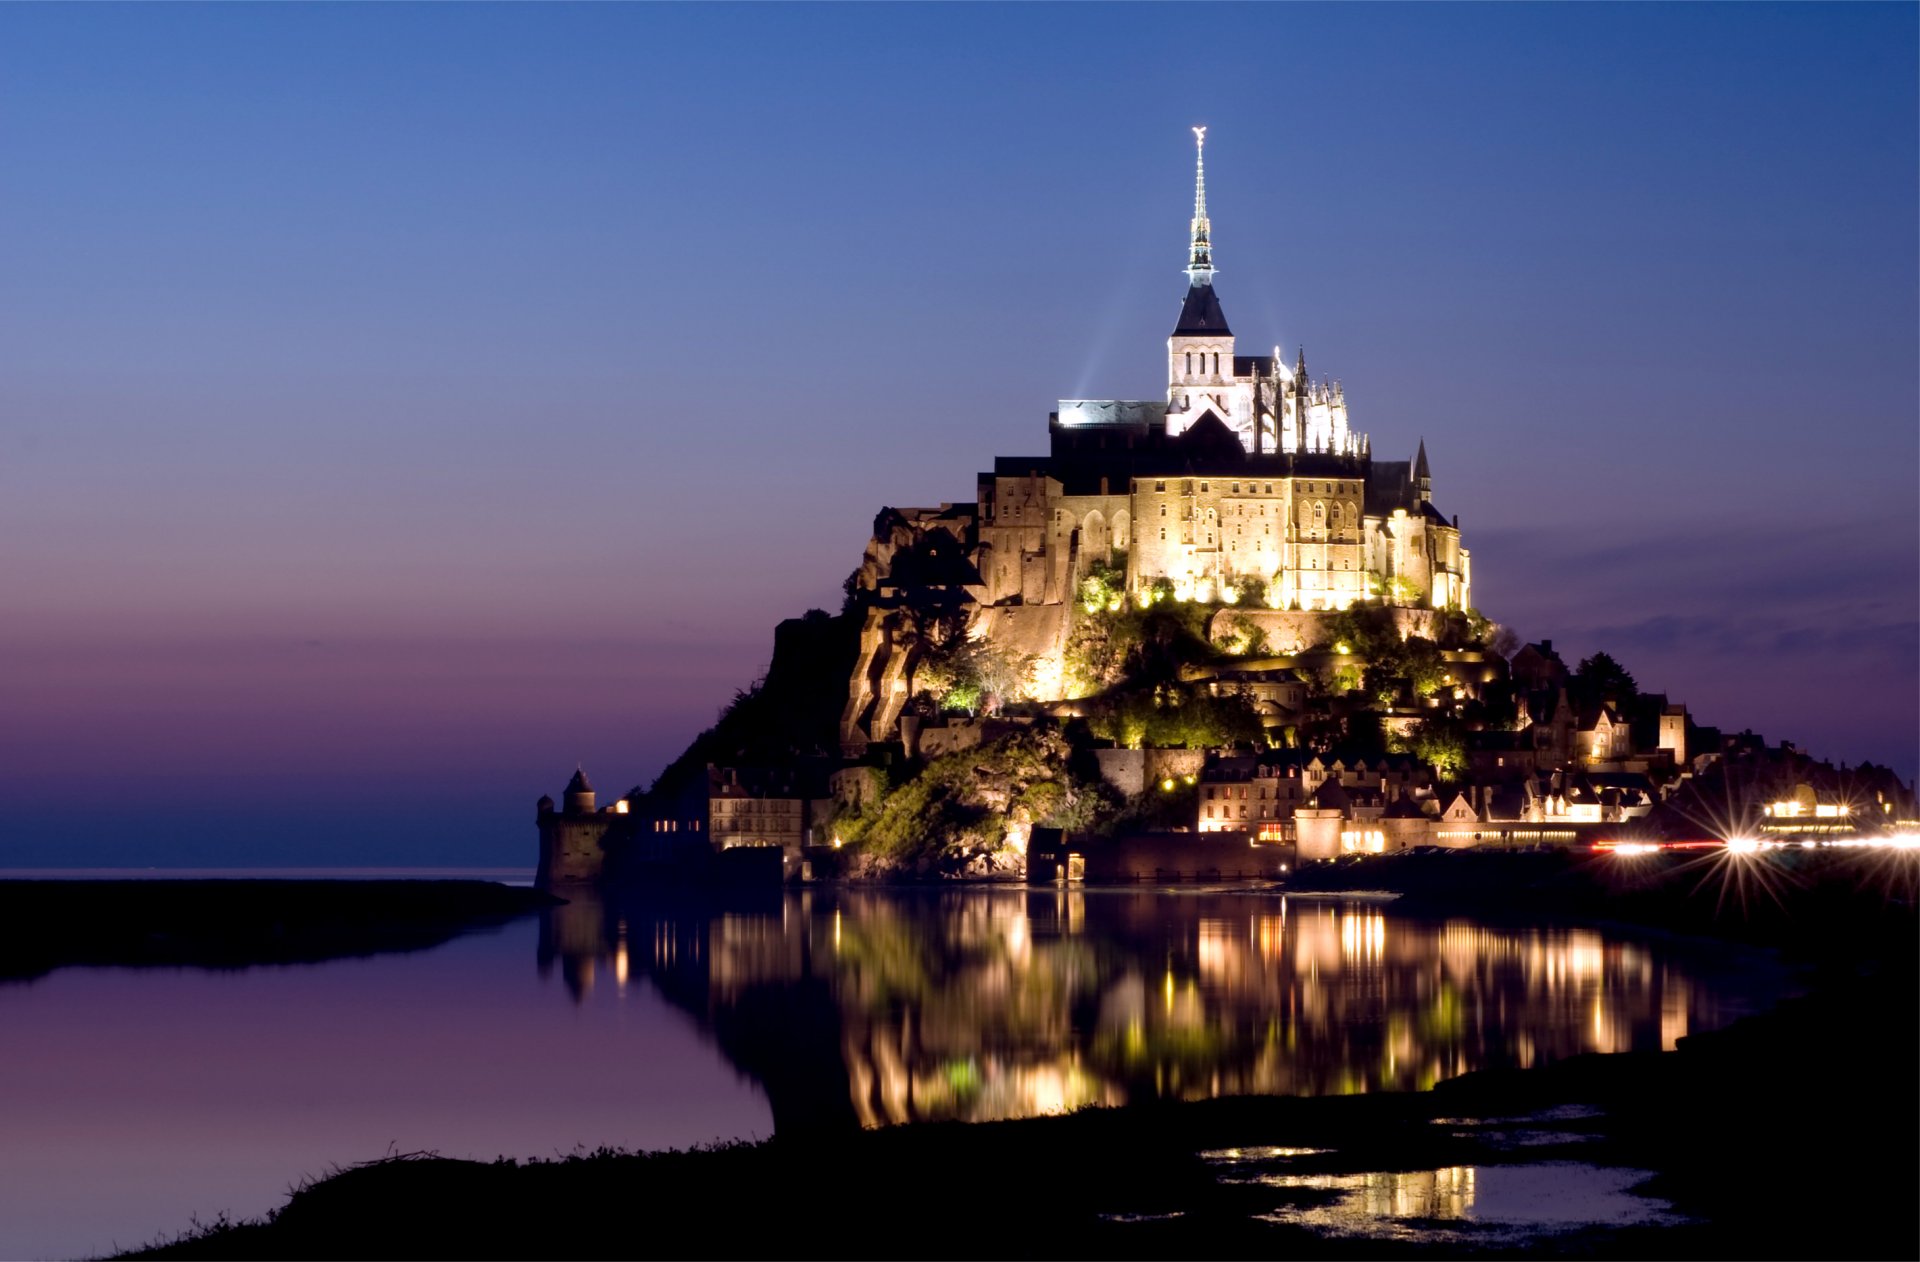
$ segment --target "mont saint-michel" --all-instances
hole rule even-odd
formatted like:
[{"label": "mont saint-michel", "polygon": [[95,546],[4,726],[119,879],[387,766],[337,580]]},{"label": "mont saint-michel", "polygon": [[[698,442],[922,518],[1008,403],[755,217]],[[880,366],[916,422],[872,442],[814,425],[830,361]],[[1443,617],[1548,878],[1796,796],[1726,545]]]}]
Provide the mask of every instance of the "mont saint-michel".
[{"label": "mont saint-michel", "polygon": [[[1389,455],[1356,425],[1342,378],[1313,375],[1305,348],[1267,347],[1235,333],[1218,288],[1202,128],[1195,127],[1194,202],[1180,299],[1165,346],[1164,399],[1061,399],[1048,416],[1045,454],[1001,456],[975,478],[972,498],[923,507],[881,507],[838,614],[815,610],[777,627],[772,665],[652,783],[601,805],[585,768],[537,806],[539,881],[551,885],[707,878],[803,882],[836,878],[1022,877],[1070,882],[1284,878],[1343,856],[1419,851],[1909,845],[1916,815],[1913,791],[1885,768],[1832,766],[1784,743],[1704,725],[1677,694],[1647,690],[1606,651],[1568,663],[1548,638],[1524,644],[1473,605],[1473,560],[1458,513],[1442,510],[1424,433]],[[1463,436],[1433,435],[1442,466]]]}]

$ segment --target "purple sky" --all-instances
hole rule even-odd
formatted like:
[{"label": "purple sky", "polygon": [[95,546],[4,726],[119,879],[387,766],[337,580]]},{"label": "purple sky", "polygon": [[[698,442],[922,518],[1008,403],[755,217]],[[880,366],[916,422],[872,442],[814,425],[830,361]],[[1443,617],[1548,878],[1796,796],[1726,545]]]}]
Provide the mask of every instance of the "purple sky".
[{"label": "purple sky", "polygon": [[1337,377],[1383,458],[1429,442],[1439,507],[1462,517],[1482,609],[1577,656],[1602,646],[1708,721],[1915,773],[1920,685],[1914,9],[1904,5],[1287,7],[12,7],[0,9],[0,716],[0,864],[530,862],[532,800],[583,762],[605,790],[646,782],[766,659],[776,619],[835,601],[879,505],[963,500],[992,456],[1044,450],[1046,413],[1059,396],[1157,396],[1184,260],[1192,123],[1209,124],[1209,193],[1223,305],[1249,348],[1305,342],[1314,373]]}]

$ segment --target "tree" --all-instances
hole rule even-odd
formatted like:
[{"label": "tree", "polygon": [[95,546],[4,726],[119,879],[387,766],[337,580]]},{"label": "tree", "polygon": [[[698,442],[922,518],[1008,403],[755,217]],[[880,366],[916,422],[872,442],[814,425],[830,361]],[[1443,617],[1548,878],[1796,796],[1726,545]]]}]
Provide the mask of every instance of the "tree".
[{"label": "tree", "polygon": [[1621,664],[1603,651],[1582,659],[1570,682],[1573,690],[1585,705],[1592,706],[1604,703],[1619,706],[1629,703],[1638,695],[1637,684],[1633,677]]}]

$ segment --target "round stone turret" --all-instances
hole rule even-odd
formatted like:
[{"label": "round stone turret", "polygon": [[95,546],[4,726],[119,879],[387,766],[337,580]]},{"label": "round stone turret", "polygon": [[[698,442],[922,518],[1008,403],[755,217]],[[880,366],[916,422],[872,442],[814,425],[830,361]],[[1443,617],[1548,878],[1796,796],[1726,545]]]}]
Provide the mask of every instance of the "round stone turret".
[{"label": "round stone turret", "polygon": [[594,814],[596,800],[594,790],[581,769],[577,767],[564,792],[565,811],[569,814]]}]

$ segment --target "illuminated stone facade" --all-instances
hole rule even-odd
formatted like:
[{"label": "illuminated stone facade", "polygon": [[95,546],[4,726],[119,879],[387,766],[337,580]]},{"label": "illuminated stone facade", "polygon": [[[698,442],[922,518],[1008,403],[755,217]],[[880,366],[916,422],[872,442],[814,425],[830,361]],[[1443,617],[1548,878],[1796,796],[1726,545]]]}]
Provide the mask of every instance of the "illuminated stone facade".
[{"label": "illuminated stone facade", "polygon": [[1433,608],[1470,605],[1470,559],[1456,523],[1435,509],[1424,442],[1412,461],[1375,461],[1368,437],[1351,429],[1342,385],[1310,378],[1302,350],[1290,366],[1276,348],[1268,355],[1240,355],[1215,289],[1203,175],[1197,180],[1185,298],[1168,345],[1166,400],[1062,400],[1051,418],[1049,456],[1001,459],[977,480],[977,560],[987,604],[1070,602],[1077,579],[1095,566],[1123,562],[1128,590],[1141,595],[1164,579],[1180,599],[1231,600],[1255,588],[1268,608],[1335,611],[1368,598],[1394,605]]},{"label": "illuminated stone facade", "polygon": [[[1050,418],[1048,454],[1000,458],[977,477],[974,503],[882,510],[855,582],[868,593],[867,620],[841,726],[843,752],[856,756],[871,741],[893,739],[912,690],[914,659],[929,609],[968,607],[969,633],[1036,664],[1024,695],[1041,701],[1065,696],[1062,658],[1082,581],[1097,570],[1117,576],[1136,601],[1162,596],[1237,606],[1240,611],[1311,616],[1374,601],[1413,616],[1471,604],[1471,566],[1457,523],[1435,508],[1424,441],[1411,460],[1376,461],[1368,437],[1351,429],[1343,387],[1308,375],[1304,354],[1241,355],[1216,293],[1201,167],[1182,306],[1167,345],[1165,400],[1063,400]],[[1280,641],[1305,647],[1319,638],[1292,626]],[[1403,634],[1425,633],[1425,626],[1403,625]]]}]

